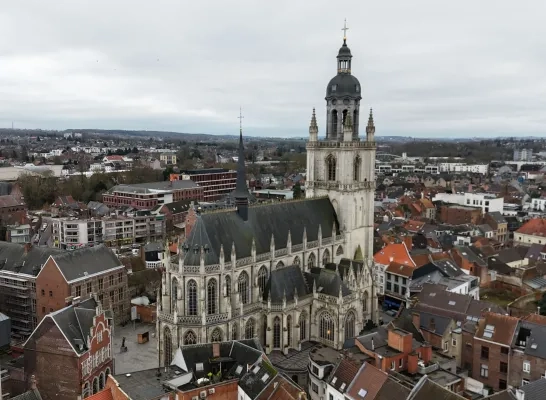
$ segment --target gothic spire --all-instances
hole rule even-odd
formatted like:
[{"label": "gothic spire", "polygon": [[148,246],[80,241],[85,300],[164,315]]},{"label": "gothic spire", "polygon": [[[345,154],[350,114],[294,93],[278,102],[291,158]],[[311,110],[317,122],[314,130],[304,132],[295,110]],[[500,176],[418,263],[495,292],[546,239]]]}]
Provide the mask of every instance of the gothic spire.
[{"label": "gothic spire", "polygon": [[370,110],[368,122],[366,129],[366,132],[368,136],[373,135],[375,132],[375,128],[373,116],[373,111],[371,107]]},{"label": "gothic spire", "polygon": [[248,218],[248,189],[246,181],[246,174],[244,150],[242,131],[242,118],[244,118],[240,109],[240,116],[238,117],[240,120],[240,132],[238,154],[237,173],[236,188],[234,194],[235,199],[235,203],[237,207],[237,212],[242,219],[246,221]]}]

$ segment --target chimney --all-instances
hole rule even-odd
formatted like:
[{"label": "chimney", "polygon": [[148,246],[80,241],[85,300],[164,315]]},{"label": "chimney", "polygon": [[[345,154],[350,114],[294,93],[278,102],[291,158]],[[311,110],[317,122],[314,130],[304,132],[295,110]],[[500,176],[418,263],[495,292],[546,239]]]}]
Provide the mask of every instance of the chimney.
[{"label": "chimney", "polygon": [[516,400],[525,400],[525,395],[524,391],[520,389],[516,389],[515,392]]},{"label": "chimney", "polygon": [[35,375],[31,375],[30,380],[30,389],[33,390],[37,390],[37,381]]},{"label": "chimney", "polygon": [[220,357],[220,343],[215,342],[214,344],[213,342],[213,357],[215,358]]}]

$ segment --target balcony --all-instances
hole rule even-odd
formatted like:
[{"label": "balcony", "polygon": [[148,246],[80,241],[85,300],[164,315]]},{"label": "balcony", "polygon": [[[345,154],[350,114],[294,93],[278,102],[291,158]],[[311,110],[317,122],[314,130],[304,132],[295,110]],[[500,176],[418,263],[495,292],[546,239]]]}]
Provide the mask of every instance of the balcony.
[{"label": "balcony", "polygon": [[417,372],[420,374],[425,375],[435,371],[438,370],[439,366],[437,363],[429,363],[427,366],[423,361],[419,361],[418,364]]}]

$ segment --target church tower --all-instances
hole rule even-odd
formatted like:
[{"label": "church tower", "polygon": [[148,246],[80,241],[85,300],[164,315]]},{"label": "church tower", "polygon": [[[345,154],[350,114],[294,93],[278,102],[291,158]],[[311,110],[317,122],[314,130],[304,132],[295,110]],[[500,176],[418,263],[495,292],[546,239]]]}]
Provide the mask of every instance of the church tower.
[{"label": "church tower", "polygon": [[[375,128],[372,111],[370,109],[365,138],[359,138],[361,87],[358,80],[352,73],[352,55],[344,34],[343,43],[337,55],[337,73],[330,81],[326,89],[326,134],[324,139],[318,137],[318,126],[314,110],[309,130],[309,140],[307,144],[307,165],[306,198],[328,195],[336,211],[341,229],[346,236],[347,247],[345,256],[352,259],[359,253],[366,259],[373,256],[373,221],[375,178]],[[344,27],[345,34],[348,28]]]}]

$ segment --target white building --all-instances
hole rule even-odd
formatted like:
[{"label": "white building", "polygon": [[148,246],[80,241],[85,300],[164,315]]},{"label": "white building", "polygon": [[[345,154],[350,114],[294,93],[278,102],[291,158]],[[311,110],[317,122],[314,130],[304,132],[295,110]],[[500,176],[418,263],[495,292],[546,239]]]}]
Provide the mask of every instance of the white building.
[{"label": "white building", "polygon": [[431,201],[442,201],[451,204],[456,204],[464,206],[478,207],[482,209],[483,214],[491,212],[499,212],[502,214],[504,206],[504,199],[501,197],[496,198],[496,195],[484,193],[459,193],[455,194],[451,193],[437,193]]},{"label": "white building", "polygon": [[541,198],[543,197],[539,198],[533,198],[531,201],[531,209],[536,210],[542,211],[546,211],[546,198]]},{"label": "white building", "polygon": [[476,173],[484,175],[488,174],[488,164],[476,164],[454,163],[440,163],[439,166],[441,172],[454,173]]}]

